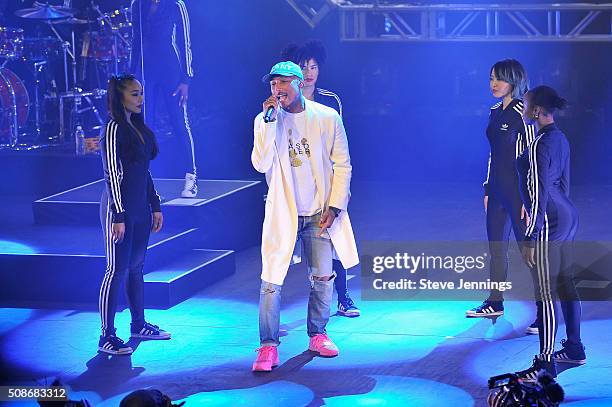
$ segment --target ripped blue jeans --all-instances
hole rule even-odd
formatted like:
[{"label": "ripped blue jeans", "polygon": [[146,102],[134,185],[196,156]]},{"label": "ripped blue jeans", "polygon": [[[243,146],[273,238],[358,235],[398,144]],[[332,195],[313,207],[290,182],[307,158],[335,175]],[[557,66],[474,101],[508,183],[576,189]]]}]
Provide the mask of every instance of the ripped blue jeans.
[{"label": "ripped blue jeans", "polygon": [[[320,214],[310,216],[298,216],[298,235],[303,245],[303,250],[307,261],[310,284],[310,291],[308,304],[307,329],[309,337],[325,333],[325,329],[330,317],[330,309],[333,292],[334,278],[332,267],[332,244],[327,231],[320,237],[316,236],[320,230],[319,226]],[[282,286],[267,282],[262,280],[260,291],[259,318],[260,342],[262,346],[271,345],[276,346],[280,344],[279,337],[281,290]],[[322,277],[330,277],[328,281],[317,279]]]}]

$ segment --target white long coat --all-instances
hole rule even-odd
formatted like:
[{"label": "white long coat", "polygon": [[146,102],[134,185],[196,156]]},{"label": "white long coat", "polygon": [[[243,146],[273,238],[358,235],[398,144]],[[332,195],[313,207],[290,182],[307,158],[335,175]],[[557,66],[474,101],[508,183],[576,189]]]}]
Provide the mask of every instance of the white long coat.
[{"label": "white long coat", "polygon": [[[265,123],[261,112],[254,120],[254,144],[251,157],[253,166],[258,172],[265,173],[269,188],[265,208],[265,216],[262,235],[262,280],[273,284],[282,285],[286,276],[296,241],[298,219],[287,137],[283,135],[283,115],[281,111],[275,122]],[[333,246],[339,259],[345,268],[353,267],[359,263],[356,245],[347,209],[350,193],[351,166],[347,139],[342,120],[334,109],[305,99],[306,119],[311,154],[309,158],[322,208],[334,207],[343,210],[328,230]]]}]

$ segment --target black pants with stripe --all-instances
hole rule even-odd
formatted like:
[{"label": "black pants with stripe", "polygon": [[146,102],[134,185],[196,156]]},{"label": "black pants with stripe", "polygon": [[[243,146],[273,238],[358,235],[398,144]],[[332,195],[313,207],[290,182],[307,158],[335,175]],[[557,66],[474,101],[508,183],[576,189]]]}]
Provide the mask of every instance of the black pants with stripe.
[{"label": "black pants with stripe", "polygon": [[99,297],[99,307],[101,318],[103,336],[115,333],[114,321],[118,298],[123,282],[127,281],[125,287],[133,326],[140,326],[145,322],[144,315],[144,288],[143,269],[151,228],[151,218],[149,213],[139,219],[130,219],[130,215],[126,216],[124,240],[120,243],[114,244],[111,233],[112,221],[112,214],[107,205],[101,204],[101,220],[103,225],[107,265],[106,270],[101,286]]},{"label": "black pants with stripe", "polygon": [[[489,243],[490,261],[490,280],[496,282],[504,282],[507,280],[508,268],[508,255],[510,231],[512,230],[517,241],[522,241],[525,233],[525,222],[521,217],[522,202],[518,190],[505,194],[497,192],[490,194],[487,206],[487,235]],[[494,301],[503,301],[503,293],[498,290],[491,290],[489,300]]]},{"label": "black pants with stripe", "polygon": [[[197,174],[195,154],[195,145],[190,122],[187,111],[187,106],[179,107],[179,96],[173,96],[178,84],[174,77],[177,76],[171,74],[166,77],[163,73],[153,72],[146,72],[145,93],[145,107],[148,122],[155,123],[155,118],[157,114],[163,106],[163,111],[167,113],[169,122],[175,141],[175,146],[172,150],[172,154],[165,154],[161,156],[161,161],[152,163],[155,167],[156,173],[161,172],[165,177],[171,174],[163,174],[163,168],[175,168],[174,162],[164,162],[165,157],[180,163],[183,171],[194,174]],[[185,174],[183,173],[179,175],[182,178]]]},{"label": "black pants with stripe", "polygon": [[540,354],[549,361],[553,353],[559,318],[559,303],[566,325],[566,332],[569,342],[576,343],[581,343],[580,332],[581,306],[574,281],[572,253],[573,247],[573,241],[546,241],[546,229],[542,234],[542,239],[537,242],[535,252],[536,268],[533,270],[538,312],[540,348]]},{"label": "black pants with stripe", "polygon": [[332,266],[333,271],[336,273],[336,277],[334,281],[335,288],[338,295],[338,301],[343,302],[347,300],[348,293],[347,284],[347,271],[339,260],[333,259]]}]

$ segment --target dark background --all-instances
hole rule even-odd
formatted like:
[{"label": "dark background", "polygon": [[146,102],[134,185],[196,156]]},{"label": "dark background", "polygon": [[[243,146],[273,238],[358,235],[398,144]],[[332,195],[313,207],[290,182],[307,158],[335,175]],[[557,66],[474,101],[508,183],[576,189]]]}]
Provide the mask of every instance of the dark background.
[{"label": "dark background", "polygon": [[[610,161],[612,146],[610,109],[611,103],[612,43],[546,43],[442,42],[398,43],[353,43],[340,41],[338,12],[328,15],[318,27],[311,29],[284,0],[229,0],[223,1],[185,0],[190,13],[193,57],[196,76],[190,90],[190,108],[196,140],[200,176],[206,178],[256,178],[261,176],[251,169],[252,123],[269,91],[260,79],[279,58],[280,51],[290,42],[300,43],[312,38],[323,40],[327,48],[328,61],[321,69],[318,85],[340,94],[344,107],[344,119],[348,134],[354,168],[354,181],[371,180],[422,182],[481,182],[486,174],[488,143],[484,134],[489,107],[497,101],[489,93],[488,78],[491,65],[497,60],[510,57],[520,60],[527,69],[532,85],[546,84],[555,87],[570,103],[570,107],[559,115],[558,122],[570,140],[572,148],[573,184],[610,183],[612,179]],[[17,20],[7,12],[3,17],[5,25],[34,29],[29,21]],[[100,1],[103,12],[127,5],[127,1]],[[17,0],[6,6],[7,11],[28,6],[32,2]],[[175,170],[157,166],[155,176],[163,176]],[[172,153],[173,142],[162,142],[163,152]]]}]

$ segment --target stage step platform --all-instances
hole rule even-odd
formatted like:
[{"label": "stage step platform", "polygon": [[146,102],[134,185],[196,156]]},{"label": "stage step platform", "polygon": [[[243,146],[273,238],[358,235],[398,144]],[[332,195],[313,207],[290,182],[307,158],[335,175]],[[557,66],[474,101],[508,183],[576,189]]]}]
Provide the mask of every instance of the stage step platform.
[{"label": "stage step platform", "polygon": [[[224,180],[201,180],[197,182],[201,192],[196,200],[179,198],[183,180],[155,179],[158,192],[163,197],[164,227],[161,232],[151,234],[145,265],[145,306],[149,308],[166,309],[185,300],[204,288],[235,273],[235,251],[259,244],[263,219],[265,183],[258,181]],[[0,233],[0,306],[7,307],[97,309],[99,288],[106,268],[103,236],[99,218],[99,199],[105,182],[98,180],[33,202],[35,224]]]},{"label": "stage step platform", "polygon": [[[230,247],[235,250],[245,249],[259,243],[261,238],[261,229],[263,221],[264,195],[267,189],[263,181],[230,180],[198,180],[198,197],[194,199],[180,197],[184,181],[180,179],[154,179],[158,193],[162,198],[162,208],[165,224],[173,227],[200,228],[198,244],[202,247]],[[33,203],[34,216],[36,224],[75,225],[100,225],[99,204],[101,195],[105,185],[103,180],[99,180],[40,199]]]}]

